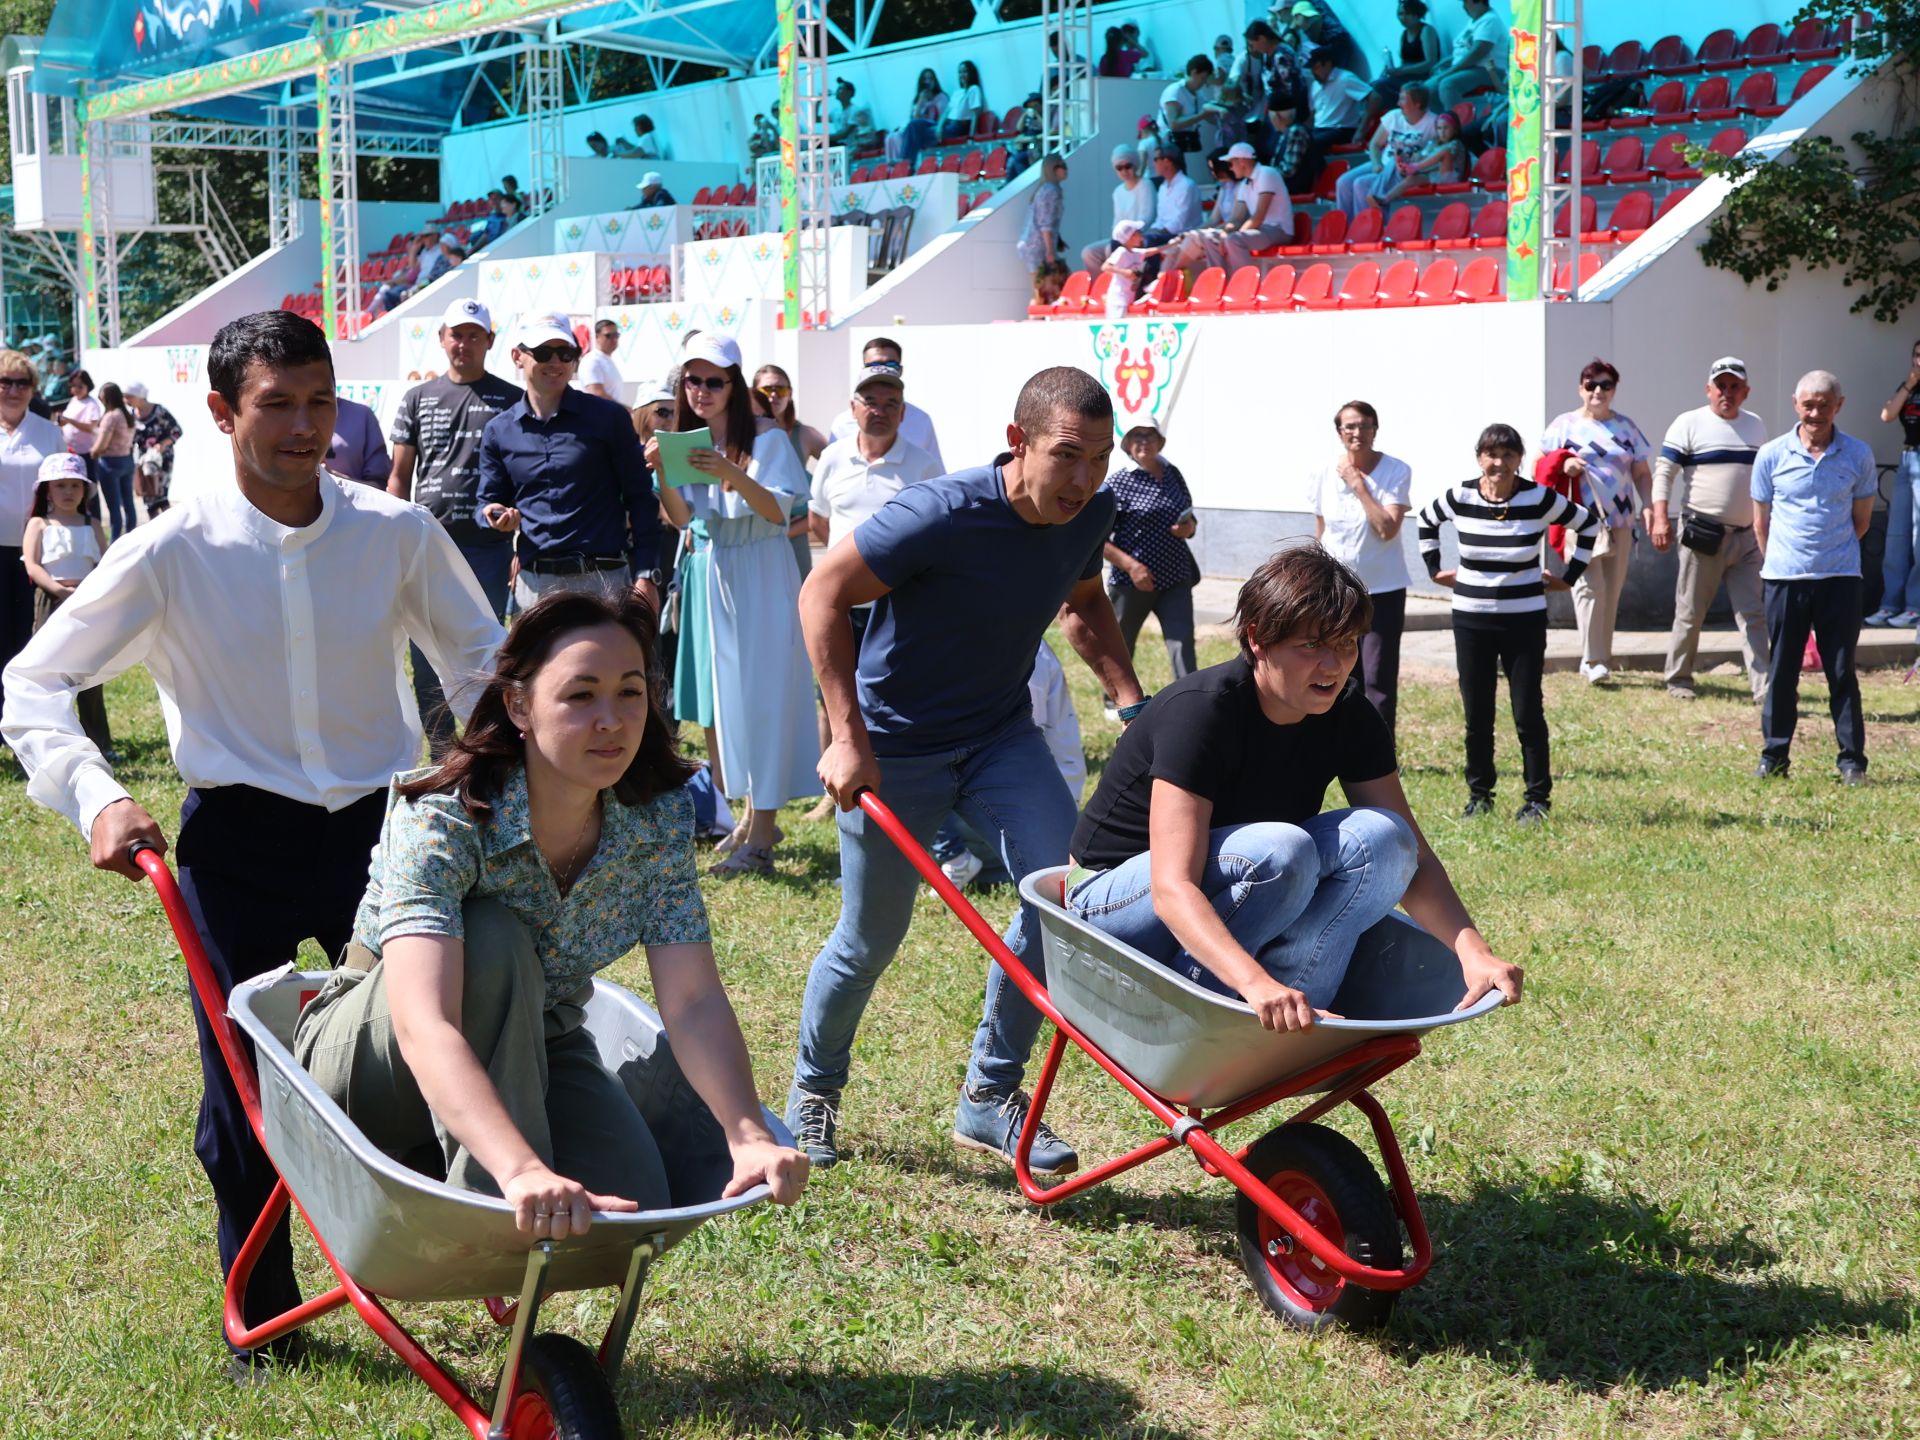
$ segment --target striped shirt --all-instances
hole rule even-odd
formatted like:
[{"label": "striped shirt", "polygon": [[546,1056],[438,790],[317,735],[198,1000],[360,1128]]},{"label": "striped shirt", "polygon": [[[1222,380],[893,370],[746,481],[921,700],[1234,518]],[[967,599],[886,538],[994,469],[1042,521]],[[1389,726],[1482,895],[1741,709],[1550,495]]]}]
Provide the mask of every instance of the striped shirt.
[{"label": "striped shirt", "polygon": [[1598,523],[1591,510],[1523,478],[1505,504],[1489,504],[1474,481],[1450,488],[1418,512],[1418,542],[1430,575],[1438,576],[1441,567],[1440,526],[1450,520],[1456,528],[1460,556],[1453,587],[1452,609],[1457,614],[1506,617],[1545,610],[1542,546],[1549,525],[1565,525],[1574,532],[1575,544],[1563,576],[1570,584],[1586,569]]},{"label": "striped shirt", "polygon": [[1743,529],[1752,526],[1751,471],[1759,447],[1769,438],[1762,418],[1745,409],[1732,421],[1721,418],[1708,405],[1681,414],[1670,426],[1653,467],[1653,500],[1670,504],[1676,478],[1684,472],[1686,482],[1685,509],[1715,518],[1730,526]]}]

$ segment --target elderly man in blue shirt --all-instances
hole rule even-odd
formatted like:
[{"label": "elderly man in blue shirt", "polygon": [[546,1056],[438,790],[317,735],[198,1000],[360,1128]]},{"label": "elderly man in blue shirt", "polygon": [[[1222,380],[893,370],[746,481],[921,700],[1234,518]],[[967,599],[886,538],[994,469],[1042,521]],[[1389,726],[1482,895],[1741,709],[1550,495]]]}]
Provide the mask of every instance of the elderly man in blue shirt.
[{"label": "elderly man in blue shirt", "polygon": [[658,553],[659,511],[639,444],[625,409],[616,402],[569,388],[581,353],[567,316],[537,312],[521,324],[510,353],[525,386],[525,398],[489,421],[481,435],[476,515],[480,523],[502,533],[517,533],[519,571],[514,595],[523,610],[551,589],[599,591],[614,599],[629,583],[658,609],[658,573],[651,569],[630,570],[630,555],[646,564]]},{"label": "elderly man in blue shirt", "polygon": [[1845,400],[1838,379],[1818,369],[1800,378],[1793,397],[1799,425],[1759,449],[1751,478],[1755,534],[1762,551],[1765,613],[1772,653],[1762,724],[1764,743],[1755,778],[1786,776],[1797,718],[1800,663],[1809,633],[1815,638],[1830,688],[1830,705],[1838,746],[1838,779],[1849,786],[1863,784],[1866,776],[1865,732],[1854,657],[1863,615],[1860,537],[1867,531],[1878,486],[1875,456],[1863,441],[1839,431],[1835,422]]}]

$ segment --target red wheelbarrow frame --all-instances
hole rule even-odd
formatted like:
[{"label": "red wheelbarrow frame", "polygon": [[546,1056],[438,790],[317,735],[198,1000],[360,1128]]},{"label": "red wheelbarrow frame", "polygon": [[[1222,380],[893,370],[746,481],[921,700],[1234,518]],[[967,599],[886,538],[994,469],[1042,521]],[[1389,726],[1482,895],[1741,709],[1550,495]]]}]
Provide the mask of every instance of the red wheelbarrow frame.
[{"label": "red wheelbarrow frame", "polygon": [[[526,1283],[517,1302],[485,1301],[487,1311],[498,1324],[514,1327],[492,1416],[456,1378],[430,1356],[383,1304],[343,1269],[281,1177],[238,1254],[225,1285],[224,1329],[232,1345],[253,1350],[349,1303],[376,1335],[447,1405],[477,1440],[510,1434],[521,1389],[521,1361],[527,1337],[544,1297],[551,1241],[537,1241],[530,1251]],[[154,885],[185,961],[193,988],[230,1073],[255,1138],[266,1149],[257,1072],[245,1041],[228,1015],[227,1003],[172,872],[155,848],[142,842],[133,849],[131,857]],[[253,1270],[271,1234],[291,1204],[297,1211],[338,1282],[332,1289],[250,1330],[244,1323],[242,1302]],[[598,1353],[610,1380],[624,1354],[645,1275],[658,1246],[652,1240],[637,1244],[619,1300]]]},{"label": "red wheelbarrow frame", "polygon": [[[1035,1205],[1051,1205],[1182,1146],[1191,1149],[1203,1172],[1226,1178],[1271,1221],[1342,1279],[1371,1290],[1396,1292],[1418,1283],[1432,1266],[1432,1244],[1391,1121],[1367,1088],[1416,1057],[1422,1049],[1418,1037],[1378,1037],[1207,1115],[1197,1108],[1181,1109],[1142,1086],[1060,1013],[1046,990],[878,796],[868,789],[857,797],[864,812],[883,831],[1022,993],[1055,1027],[1015,1149],[1013,1166],[1020,1189]],[[1407,1230],[1414,1254],[1412,1264],[1394,1270],[1357,1263],[1243,1164],[1251,1146],[1230,1152],[1213,1138],[1212,1132],[1287,1098],[1307,1092],[1338,1074],[1348,1078],[1288,1118],[1287,1124],[1310,1122],[1348,1102],[1367,1118],[1389,1177],[1395,1209]],[[1032,1146],[1069,1042],[1078,1047],[1139,1101],[1169,1133],[1056,1184],[1040,1185],[1029,1168]]]}]

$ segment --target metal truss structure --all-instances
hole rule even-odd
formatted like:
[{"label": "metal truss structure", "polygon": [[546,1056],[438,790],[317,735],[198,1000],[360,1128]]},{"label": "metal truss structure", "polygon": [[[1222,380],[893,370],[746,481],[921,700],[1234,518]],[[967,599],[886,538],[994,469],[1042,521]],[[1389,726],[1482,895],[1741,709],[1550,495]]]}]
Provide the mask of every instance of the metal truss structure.
[{"label": "metal truss structure", "polygon": [[[330,339],[352,339],[357,333],[362,309],[359,276],[359,213],[352,63],[336,59],[319,72],[320,155],[323,327]],[[352,24],[352,11],[322,10],[315,13],[316,38],[328,41]],[[331,45],[325,46],[331,55],[339,52]]]},{"label": "metal truss structure", "polygon": [[529,197],[529,216],[540,216],[565,199],[567,174],[564,127],[566,66],[566,45],[551,40],[525,50],[521,55],[522,88],[528,125],[529,177],[526,192]]},{"label": "metal truss structure", "polygon": [[1541,152],[1539,166],[1542,188],[1541,296],[1549,300],[1579,299],[1579,260],[1581,248],[1582,166],[1584,84],[1582,42],[1583,0],[1543,0],[1540,71],[1542,92]]},{"label": "metal truss structure", "polygon": [[802,328],[824,328],[831,323],[829,246],[834,178],[827,117],[828,97],[828,26],[825,15],[825,0],[795,0],[794,97],[798,132],[795,159],[799,221],[797,234],[790,237],[798,260],[798,296]]},{"label": "metal truss structure", "polygon": [[1093,0],[1042,0],[1043,85],[1042,90],[1042,153],[1067,154],[1097,131],[1097,101],[1092,57],[1094,53]]}]

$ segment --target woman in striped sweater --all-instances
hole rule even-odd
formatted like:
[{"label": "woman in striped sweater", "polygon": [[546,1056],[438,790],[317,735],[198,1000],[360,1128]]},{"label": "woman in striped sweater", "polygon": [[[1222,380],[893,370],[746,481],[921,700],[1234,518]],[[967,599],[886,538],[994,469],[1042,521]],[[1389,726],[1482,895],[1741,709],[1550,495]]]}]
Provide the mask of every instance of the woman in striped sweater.
[{"label": "woman in striped sweater", "polygon": [[[1466,729],[1467,817],[1491,813],[1497,774],[1494,762],[1494,710],[1498,673],[1506,673],[1511,710],[1522,753],[1526,800],[1514,817],[1524,825],[1546,819],[1551,801],[1550,743],[1542,696],[1547,623],[1545,591],[1569,589],[1590,561],[1597,521],[1588,509],[1520,476],[1525,444],[1513,427],[1495,423],[1484,430],[1476,446],[1479,479],[1448,489],[1418,513],[1418,541],[1430,576],[1453,590],[1452,621]],[[1575,541],[1562,576],[1543,569],[1543,543],[1549,525],[1566,525]],[[1455,525],[1460,557],[1456,570],[1441,569],[1440,525]]]}]

